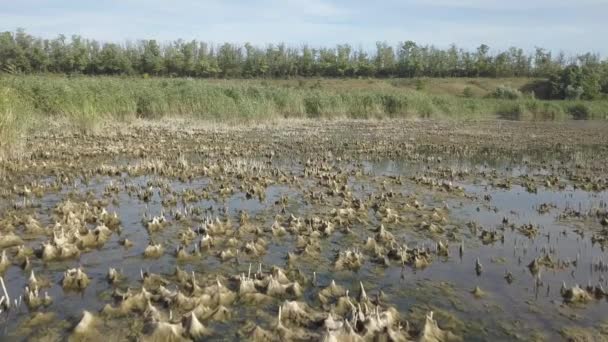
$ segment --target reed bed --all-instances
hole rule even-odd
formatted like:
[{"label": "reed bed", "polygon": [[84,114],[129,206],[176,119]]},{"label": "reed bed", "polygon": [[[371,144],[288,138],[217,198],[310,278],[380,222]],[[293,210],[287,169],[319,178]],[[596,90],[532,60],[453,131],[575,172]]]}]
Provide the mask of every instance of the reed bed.
[{"label": "reed bed", "polygon": [[[431,93],[427,91],[400,87],[363,87],[333,86],[335,81],[318,80],[314,82],[287,82],[260,80],[214,80],[162,78],[100,77],[43,75],[39,76],[5,75],[0,77],[0,148],[5,149],[33,128],[41,129],[40,122],[59,121],[84,131],[90,130],[109,120],[128,122],[137,118],[156,120],[166,117],[184,117],[226,123],[249,123],[288,118],[311,119],[349,119],[420,118],[474,119],[494,117],[509,119],[545,119],[556,120],[572,118],[581,119],[605,118],[608,113],[608,101],[545,101],[527,97],[513,100]],[[345,82],[362,83],[355,80]]]}]

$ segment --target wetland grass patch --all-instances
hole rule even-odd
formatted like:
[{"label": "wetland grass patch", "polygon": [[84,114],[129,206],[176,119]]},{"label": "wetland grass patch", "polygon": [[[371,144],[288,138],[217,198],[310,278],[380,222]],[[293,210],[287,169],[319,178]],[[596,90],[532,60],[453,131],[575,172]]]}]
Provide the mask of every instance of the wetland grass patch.
[{"label": "wetland grass patch", "polygon": [[[407,87],[372,85],[362,88],[359,80],[318,80],[310,85],[306,82],[295,83],[277,80],[258,81],[254,80],[214,80],[158,78],[61,76],[5,76],[0,77],[0,132],[2,149],[17,141],[24,132],[39,122],[67,122],[79,131],[92,131],[102,123],[110,121],[129,122],[135,119],[157,120],[166,117],[183,117],[218,122],[245,124],[290,118],[305,119],[332,118],[371,119],[420,117],[425,118],[476,119],[494,117],[519,120],[560,119],[572,118],[581,119],[605,118],[608,111],[608,101],[544,101],[527,97],[507,98],[463,96]],[[376,83],[389,84],[397,82],[378,79]],[[433,82],[423,88],[441,86]]]}]

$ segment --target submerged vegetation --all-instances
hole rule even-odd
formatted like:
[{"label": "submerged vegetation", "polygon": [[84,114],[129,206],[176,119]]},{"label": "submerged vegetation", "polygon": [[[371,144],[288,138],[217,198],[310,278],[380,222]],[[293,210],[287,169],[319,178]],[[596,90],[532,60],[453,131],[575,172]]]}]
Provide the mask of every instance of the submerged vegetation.
[{"label": "submerged vegetation", "polygon": [[608,156],[607,122],[543,122],[412,120],[283,121],[275,125],[217,126],[171,119],[161,122],[113,123],[102,131],[83,134],[61,129],[27,139],[28,157],[0,162],[0,340],[91,341],[102,335],[109,341],[434,341],[558,341],[562,338],[600,342],[607,330],[600,322],[607,310],[608,184],[605,161]]}]

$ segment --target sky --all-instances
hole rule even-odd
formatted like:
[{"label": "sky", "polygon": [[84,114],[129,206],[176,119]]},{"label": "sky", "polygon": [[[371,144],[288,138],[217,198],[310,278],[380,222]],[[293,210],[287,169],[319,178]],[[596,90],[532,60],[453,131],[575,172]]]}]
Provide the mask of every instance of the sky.
[{"label": "sky", "polygon": [[408,40],[444,48],[453,43],[470,51],[485,42],[495,52],[515,45],[531,52],[536,46],[569,54],[592,52],[608,56],[608,0],[336,0],[78,0],[0,0],[0,31],[13,31],[19,27],[34,35],[52,39],[61,33],[69,36],[73,34],[108,42],[123,42],[127,40],[148,39],[168,41],[180,38],[187,40],[194,39],[216,43],[228,42],[261,45],[283,42],[289,45],[331,46],[342,43],[348,43],[356,47],[373,48],[378,40],[393,44]]}]

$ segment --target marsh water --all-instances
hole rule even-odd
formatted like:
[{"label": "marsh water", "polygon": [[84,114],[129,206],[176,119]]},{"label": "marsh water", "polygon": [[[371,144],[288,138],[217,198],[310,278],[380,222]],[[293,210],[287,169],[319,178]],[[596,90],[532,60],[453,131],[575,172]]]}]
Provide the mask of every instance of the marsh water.
[{"label": "marsh water", "polygon": [[[332,282],[349,289],[354,299],[361,282],[370,297],[378,295],[381,305],[398,310],[400,323],[408,322],[412,339],[423,328],[425,315],[432,310],[440,328],[468,341],[501,340],[555,340],[578,336],[605,337],[608,296],[594,296],[583,302],[565,302],[563,292],[575,285],[608,288],[606,257],[601,241],[608,201],[602,167],[582,162],[606,151],[602,147],[579,144],[569,150],[532,145],[529,149],[466,153],[442,144],[419,144],[417,139],[402,139],[411,147],[406,157],[370,137],[348,138],[349,150],[285,152],[296,147],[280,145],[291,135],[283,130],[278,138],[268,133],[269,148],[248,137],[249,145],[239,147],[239,132],[233,132],[229,144],[200,146],[187,135],[163,142],[180,152],[173,154],[170,148],[156,156],[105,152],[84,161],[70,162],[70,155],[59,152],[42,160],[58,160],[54,170],[36,164],[27,175],[15,176],[2,204],[5,234],[10,228],[32,252],[24,269],[15,246],[5,247],[12,264],[3,275],[8,294],[14,299],[23,294],[32,270],[52,299],[51,305],[29,308],[24,303],[2,310],[3,338],[14,340],[74,338],[74,329],[86,309],[98,319],[95,329],[106,338],[134,340],[147,336],[142,326],[146,314],[134,312],[118,319],[104,314],[104,307],[120,305],[114,293],[142,289],[142,275],[155,274],[165,279],[164,288],[189,293],[175,278],[176,267],[198,277],[200,284],[213,284],[217,279],[238,294],[237,276],[261,269],[265,273],[277,265],[302,286],[303,294],[278,296],[262,303],[243,303],[238,299],[228,305],[229,317],[200,319],[210,332],[205,340],[230,340],[249,339],[243,328],[250,323],[270,330],[284,300],[298,300],[321,312],[318,293]],[[68,202],[102,208],[118,217],[121,223],[101,246],[80,249],[79,256],[62,260],[44,260],[37,251],[51,239],[57,222],[66,224],[56,208]],[[380,256],[398,244],[429,251],[427,263],[423,266]],[[302,252],[299,239],[315,230],[314,219],[331,222],[335,230],[318,238],[318,253]],[[206,225],[216,219],[228,223],[230,233],[211,234],[217,241],[208,251],[197,248]],[[82,290],[62,287],[65,270],[80,267],[91,281]],[[189,311],[158,299],[153,304],[175,322]],[[340,254],[348,249],[362,254],[362,264],[351,267],[337,267]],[[380,227],[394,236],[381,252],[369,250],[368,237],[381,243],[377,235]],[[40,234],[24,234],[24,217],[32,217],[47,231]],[[151,242],[163,244],[164,252],[159,258],[146,258],[143,253]],[[154,232],[146,228],[151,217],[165,217],[164,227]],[[323,326],[306,326],[314,341],[327,332]],[[263,238],[265,246],[252,253],[245,245]],[[109,283],[107,276],[109,267],[121,274],[120,281]],[[289,229],[298,218],[311,228]],[[323,144],[342,144],[337,133]],[[184,259],[175,252],[180,245],[190,253]],[[86,150],[87,138],[77,137],[79,149]],[[275,235],[271,227],[283,226],[288,233]],[[234,249],[235,257],[224,258],[218,253]],[[101,223],[91,219],[85,226],[91,230]],[[448,253],[439,253],[437,242],[447,245]],[[535,259],[547,261],[536,269],[530,266]],[[182,239],[185,231],[196,233],[191,239]],[[134,244],[128,248],[121,243],[125,238]],[[119,144],[127,138],[117,137],[112,144]],[[180,144],[200,152],[184,151]],[[263,153],[242,153],[257,148]],[[574,176],[585,171],[588,178]],[[42,320],[39,313],[52,313]],[[359,145],[360,139],[374,143]],[[65,149],[75,142],[67,139]],[[28,186],[33,192],[19,190]]]}]

